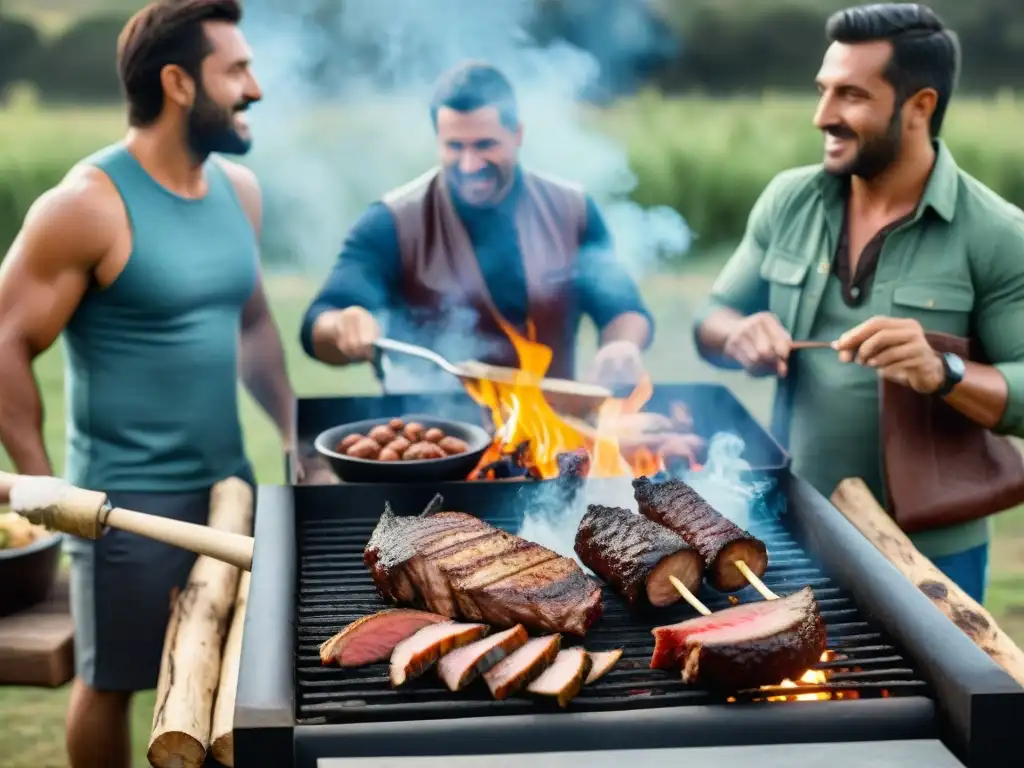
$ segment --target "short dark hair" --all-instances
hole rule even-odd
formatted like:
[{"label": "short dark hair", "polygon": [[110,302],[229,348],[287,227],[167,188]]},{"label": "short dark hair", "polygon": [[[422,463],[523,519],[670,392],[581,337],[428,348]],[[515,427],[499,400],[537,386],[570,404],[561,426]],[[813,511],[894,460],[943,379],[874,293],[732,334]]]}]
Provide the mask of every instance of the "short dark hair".
[{"label": "short dark hair", "polygon": [[199,80],[202,62],[212,50],[203,28],[204,23],[214,21],[238,24],[243,16],[239,0],[156,0],[138,11],[127,23],[118,38],[117,57],[118,72],[129,109],[129,121],[132,126],[143,127],[152,124],[159,116],[163,108],[164,94],[160,79],[161,70],[168,65],[179,65],[194,79]]},{"label": "short dark hair", "polygon": [[511,130],[515,130],[519,124],[517,104],[514,90],[509,80],[497,67],[483,62],[471,61],[463,63],[444,73],[439,80],[430,107],[433,124],[436,130],[438,110],[443,106],[461,112],[467,112],[490,106],[496,107],[503,125]]},{"label": "short dark hair", "polygon": [[851,7],[834,13],[826,22],[826,36],[831,41],[852,44],[885,40],[892,44],[892,57],[884,75],[896,92],[896,109],[900,108],[907,98],[924,88],[934,88],[939,96],[931,121],[930,130],[932,137],[938,137],[959,75],[960,61],[960,44],[957,36],[932,9],[924,5],[911,3],[880,3]]}]

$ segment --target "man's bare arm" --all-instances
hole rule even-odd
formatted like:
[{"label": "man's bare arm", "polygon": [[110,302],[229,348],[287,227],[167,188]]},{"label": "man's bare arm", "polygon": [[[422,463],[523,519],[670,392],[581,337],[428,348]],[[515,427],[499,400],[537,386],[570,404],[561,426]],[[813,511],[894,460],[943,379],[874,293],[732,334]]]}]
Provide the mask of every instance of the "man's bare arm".
[{"label": "man's bare arm", "polygon": [[116,209],[111,209],[107,192],[96,172],[86,168],[73,171],[60,185],[41,196],[31,208],[18,235],[0,266],[0,383],[0,440],[20,474],[53,474],[42,435],[43,406],[32,368],[33,360],[52,345],[79,304],[97,264],[109,253],[116,234]]},{"label": "man's bare arm", "polygon": [[599,342],[601,346],[618,341],[627,341],[632,343],[642,350],[648,347],[652,339],[652,325],[646,316],[638,312],[624,312],[617,316],[601,330]]},{"label": "man's bare arm", "polygon": [[[279,332],[269,307],[260,269],[257,263],[257,284],[243,311],[241,334],[241,375],[247,390],[277,426],[286,449],[290,447],[291,425],[293,414],[294,395],[288,377],[284,354]],[[238,164],[221,161],[238,194],[243,207],[253,226],[256,238],[260,236],[262,224],[262,201],[258,180],[253,172]]]}]

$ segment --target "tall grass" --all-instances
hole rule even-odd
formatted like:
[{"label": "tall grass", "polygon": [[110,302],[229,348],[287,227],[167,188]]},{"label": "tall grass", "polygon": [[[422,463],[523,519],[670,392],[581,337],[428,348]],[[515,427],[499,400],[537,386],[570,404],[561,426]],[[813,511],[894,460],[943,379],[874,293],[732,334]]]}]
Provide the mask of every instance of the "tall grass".
[{"label": "tall grass", "polygon": [[[626,143],[639,181],[634,197],[645,205],[668,205],[681,212],[706,248],[738,238],[752,204],[770,178],[784,168],[820,161],[822,139],[811,123],[814,107],[812,99],[769,95],[759,99],[664,98],[651,92],[586,115],[604,132]],[[123,112],[115,109],[39,109],[28,102],[0,112],[0,249],[10,241],[31,202],[39,193],[56,182],[76,160],[119,136],[124,128]],[[991,100],[961,100],[954,103],[943,134],[960,166],[1013,202],[1024,207],[1024,146],[1019,135],[1024,122],[1024,105],[1010,94]],[[318,130],[367,132],[366,125],[385,115],[349,107],[317,122]]]}]

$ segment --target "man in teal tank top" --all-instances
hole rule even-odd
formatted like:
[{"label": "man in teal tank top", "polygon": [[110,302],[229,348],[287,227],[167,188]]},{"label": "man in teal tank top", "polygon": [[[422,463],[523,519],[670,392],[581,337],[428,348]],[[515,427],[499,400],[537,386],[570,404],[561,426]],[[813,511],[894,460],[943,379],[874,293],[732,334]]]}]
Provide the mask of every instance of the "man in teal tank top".
[{"label": "man in teal tank top", "polygon": [[[262,96],[249,66],[250,51],[238,27],[241,13],[237,0],[161,0],[144,8],[128,24],[119,40],[118,65],[129,108],[130,129],[125,140],[85,159],[34,204],[0,272],[0,438],[19,472],[52,474],[42,435],[42,410],[31,362],[63,333],[66,365],[67,443],[66,479],[76,485],[109,493],[113,504],[205,525],[211,485],[233,474],[253,482],[238,415],[238,377],[287,438],[293,402],[278,333],[267,306],[259,270],[260,189],[249,170],[211,155],[244,153],[251,143],[243,112]],[[73,612],[76,624],[76,675],[66,729],[70,765],[124,768],[130,766],[128,716],[131,693],[155,687],[173,587],[184,586],[195,555],[112,529],[97,542],[71,540]]]}]

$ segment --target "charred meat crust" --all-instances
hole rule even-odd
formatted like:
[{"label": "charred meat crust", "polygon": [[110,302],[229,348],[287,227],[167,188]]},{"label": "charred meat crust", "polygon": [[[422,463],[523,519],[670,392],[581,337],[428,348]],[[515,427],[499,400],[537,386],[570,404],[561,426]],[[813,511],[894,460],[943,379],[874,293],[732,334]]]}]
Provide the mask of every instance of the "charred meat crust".
[{"label": "charred meat crust", "polygon": [[583,636],[603,612],[601,585],[588,577],[573,560],[505,532],[467,513],[443,511],[443,498],[438,494],[419,517],[400,517],[387,505],[364,551],[364,561],[381,597],[388,602],[428,607],[431,611],[453,618],[485,622],[504,629],[521,623],[530,628]]},{"label": "charred meat crust", "polygon": [[[770,636],[737,643],[703,644],[697,638],[689,649],[684,667],[684,682],[699,685],[709,689],[735,691],[779,684],[786,679],[794,681],[818,663],[827,646],[825,624],[815,604],[813,609],[803,614],[800,621],[783,631]],[[687,668],[692,670],[690,679],[686,674]]]},{"label": "charred meat crust", "polygon": [[680,535],[690,546],[699,551],[704,560],[705,571],[711,585],[720,591],[736,591],[745,587],[747,583],[743,576],[731,563],[741,558],[759,578],[767,568],[767,551],[763,542],[737,526],[717,511],[694,489],[685,483],[676,479],[654,484],[647,476],[633,479],[634,497],[642,515]]},{"label": "charred meat crust", "polygon": [[[575,550],[582,562],[613,587],[632,606],[645,597],[647,580],[658,565],[665,559],[678,553],[692,551],[683,538],[666,528],[626,509],[590,504],[578,527],[575,540]],[[698,589],[702,573],[699,565],[695,568],[687,569],[689,573],[677,575],[692,592]]]}]

